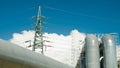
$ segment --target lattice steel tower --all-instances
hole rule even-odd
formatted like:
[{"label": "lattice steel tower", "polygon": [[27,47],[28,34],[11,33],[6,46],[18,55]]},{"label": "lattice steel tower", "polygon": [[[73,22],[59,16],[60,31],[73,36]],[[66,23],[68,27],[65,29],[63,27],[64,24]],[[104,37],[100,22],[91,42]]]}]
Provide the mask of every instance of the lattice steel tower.
[{"label": "lattice steel tower", "polygon": [[43,50],[44,46],[44,43],[42,29],[43,28],[42,25],[43,23],[42,18],[45,16],[41,16],[41,7],[39,5],[38,13],[37,17],[36,15],[37,20],[35,24],[35,32],[34,39],[33,43],[32,50],[35,51],[35,49],[39,47],[41,50],[41,54],[44,54],[44,48]]}]

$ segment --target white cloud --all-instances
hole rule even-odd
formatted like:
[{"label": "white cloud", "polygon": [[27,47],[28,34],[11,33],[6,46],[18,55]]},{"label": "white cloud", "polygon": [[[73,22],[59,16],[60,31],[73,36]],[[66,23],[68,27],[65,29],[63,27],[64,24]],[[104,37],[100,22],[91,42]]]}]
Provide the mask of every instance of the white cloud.
[{"label": "white cloud", "polygon": [[[45,51],[45,55],[61,62],[66,63],[64,64],[69,64],[70,66],[71,62],[71,49],[72,45],[79,45],[78,41],[79,43],[79,41],[83,41],[85,37],[85,34],[78,32],[78,30],[72,30],[70,35],[64,36],[66,35],[60,34],[60,35],[56,33],[46,33],[42,34],[46,37],[44,37],[44,40],[51,41],[49,42],[45,42],[44,44],[52,47],[47,47],[47,50]],[[14,32],[13,37],[14,38],[10,39],[10,43],[11,42],[20,46],[25,47],[29,46],[30,43],[26,43],[24,42],[30,40],[34,41],[33,40],[34,38],[34,34],[35,32],[31,30],[27,31],[25,30],[20,33],[15,33]],[[36,52],[39,52],[40,50],[41,49],[36,49]],[[74,38],[74,40],[76,41],[72,42]],[[27,49],[32,49],[30,48],[29,48]],[[31,45],[32,44],[34,43],[31,43]],[[73,44],[76,43],[78,44]]]},{"label": "white cloud", "polygon": [[11,42],[20,46],[25,47],[27,46],[25,45],[29,45],[25,43],[25,41],[32,40],[33,42],[34,33],[35,32],[31,30],[27,31],[25,30],[20,33],[15,33],[13,34],[13,38],[9,40]]}]

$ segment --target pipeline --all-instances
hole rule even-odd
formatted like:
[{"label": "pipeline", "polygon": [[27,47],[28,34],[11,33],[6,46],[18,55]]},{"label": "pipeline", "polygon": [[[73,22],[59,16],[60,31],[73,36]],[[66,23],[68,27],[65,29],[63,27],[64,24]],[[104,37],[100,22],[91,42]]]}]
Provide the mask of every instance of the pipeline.
[{"label": "pipeline", "polygon": [[36,53],[34,52],[19,46],[2,40],[0,40],[0,68],[74,68],[72,67],[67,65],[54,60],[50,58],[45,56],[38,53]]}]

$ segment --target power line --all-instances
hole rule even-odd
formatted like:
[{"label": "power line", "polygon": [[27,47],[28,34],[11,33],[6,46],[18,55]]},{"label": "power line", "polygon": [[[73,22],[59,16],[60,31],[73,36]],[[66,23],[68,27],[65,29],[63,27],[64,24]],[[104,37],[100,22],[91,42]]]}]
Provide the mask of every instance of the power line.
[{"label": "power line", "polygon": [[[44,6],[44,8],[48,8],[47,9],[59,11],[70,14],[71,15],[83,16],[91,18],[99,19],[102,20],[113,21],[112,19],[108,18],[105,18],[93,15],[90,15],[83,13],[72,12],[65,10],[52,7],[48,6]],[[118,21],[119,20],[114,20],[114,21]]]}]

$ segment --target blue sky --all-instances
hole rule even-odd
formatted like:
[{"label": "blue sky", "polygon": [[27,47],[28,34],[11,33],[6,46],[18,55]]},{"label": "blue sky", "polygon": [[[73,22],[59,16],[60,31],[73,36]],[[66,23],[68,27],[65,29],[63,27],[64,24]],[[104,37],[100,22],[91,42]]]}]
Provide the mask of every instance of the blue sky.
[{"label": "blue sky", "polygon": [[0,38],[7,40],[11,38],[13,33],[19,33],[24,30],[33,30],[32,26],[34,26],[34,21],[35,23],[36,19],[31,19],[32,16],[37,15],[38,5],[41,5],[42,7],[42,15],[46,16],[49,18],[47,19],[42,19],[48,24],[44,24],[44,32],[55,33],[67,35],[69,34],[71,30],[76,29],[77,29],[81,32],[88,33],[112,33],[117,32],[115,33],[120,33],[119,28],[120,30],[120,1],[118,0],[1,0],[0,3]]}]

